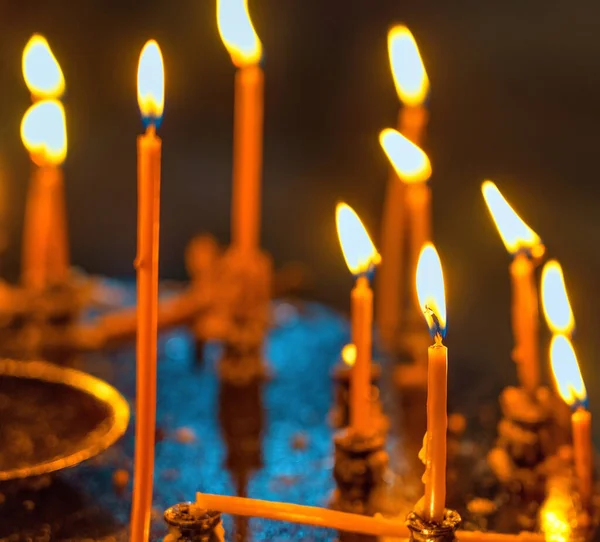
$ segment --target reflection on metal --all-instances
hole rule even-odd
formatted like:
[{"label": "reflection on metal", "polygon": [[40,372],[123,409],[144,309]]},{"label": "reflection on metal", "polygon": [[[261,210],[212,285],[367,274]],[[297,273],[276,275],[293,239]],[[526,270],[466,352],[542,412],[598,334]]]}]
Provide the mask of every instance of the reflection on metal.
[{"label": "reflection on metal", "polygon": [[[37,476],[73,466],[100,453],[108,448],[123,435],[127,427],[130,413],[128,403],[117,390],[105,382],[88,374],[73,369],[56,366],[42,361],[19,361],[4,359],[0,361],[0,384],[3,379],[11,378],[27,383],[35,382],[39,386],[48,386],[57,385],[65,388],[65,392],[75,391],[87,396],[104,415],[92,430],[88,432],[76,443],[75,450],[71,449],[55,455],[49,453],[47,459],[40,459],[40,454],[35,454],[38,461],[0,471],[0,481]],[[81,416],[87,415],[84,408],[77,404],[77,413]],[[10,393],[10,387],[3,387],[3,393]]]}]

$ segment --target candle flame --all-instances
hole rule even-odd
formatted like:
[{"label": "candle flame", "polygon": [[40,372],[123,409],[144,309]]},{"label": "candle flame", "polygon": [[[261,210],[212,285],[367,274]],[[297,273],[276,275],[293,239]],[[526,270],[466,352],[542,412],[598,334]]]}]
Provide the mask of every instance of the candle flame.
[{"label": "candle flame", "polygon": [[353,343],[349,343],[344,346],[341,353],[342,359],[347,366],[353,366],[356,360],[356,347]]},{"label": "candle flame", "polygon": [[569,339],[563,335],[555,335],[551,341],[550,352],[550,358],[552,370],[559,394],[566,403],[573,408],[580,406],[586,406],[587,400],[587,394],[574,349]]},{"label": "candle flame", "polygon": [[28,109],[23,117],[21,125],[21,137],[24,145],[29,152],[33,161],[40,166],[51,165],[60,165],[66,157],[67,151],[67,140],[65,112],[61,103],[56,100],[43,100],[34,104]]},{"label": "candle flame", "polygon": [[399,98],[406,106],[420,106],[427,97],[429,90],[429,80],[414,37],[407,27],[403,25],[396,25],[388,33],[388,49],[392,73]]},{"label": "candle flame", "polygon": [[217,19],[218,27],[221,38],[231,57],[234,64],[238,67],[242,67],[250,65],[254,65],[260,62],[262,54],[262,45],[259,38],[254,29],[249,13],[247,0],[217,0]]},{"label": "candle flame", "polygon": [[346,263],[350,271],[357,276],[367,273],[382,260],[371,240],[368,233],[357,214],[351,207],[344,203],[339,203],[336,208],[336,222],[338,235]]},{"label": "candle flame", "polygon": [[419,304],[423,311],[432,337],[438,342],[445,337],[447,324],[446,315],[445,290],[443,274],[440,258],[433,244],[427,242],[423,247],[419,257],[416,274],[416,285]]},{"label": "candle flame", "polygon": [[379,140],[382,147],[400,179],[407,183],[414,183],[426,181],[431,175],[432,171],[430,162],[426,154],[416,145],[396,130],[387,128],[383,130],[380,134]]},{"label": "candle flame", "polygon": [[162,54],[157,42],[154,40],[149,40],[144,46],[141,52],[138,66],[137,79],[137,87],[138,103],[143,120],[146,125],[151,125],[158,127],[162,119],[164,108],[165,89],[164,76],[164,67]]},{"label": "candle flame", "polygon": [[575,327],[574,316],[570,304],[565,284],[563,272],[559,263],[555,260],[548,261],[543,269],[541,282],[543,311],[545,316],[546,321],[551,331],[555,334],[559,334],[570,335]]},{"label": "candle flame", "polygon": [[545,249],[540,237],[521,219],[506,200],[494,183],[488,180],[482,184],[482,192],[489,211],[496,225],[507,251],[513,255],[517,254],[520,250],[526,250],[532,257],[541,257]]},{"label": "candle flame", "polygon": [[29,90],[36,99],[41,99],[60,98],[64,92],[65,86],[65,81],[62,71],[58,62],[53,54],[47,41],[44,37],[38,34],[34,34],[28,42],[23,51],[22,60],[22,70],[25,82]]}]

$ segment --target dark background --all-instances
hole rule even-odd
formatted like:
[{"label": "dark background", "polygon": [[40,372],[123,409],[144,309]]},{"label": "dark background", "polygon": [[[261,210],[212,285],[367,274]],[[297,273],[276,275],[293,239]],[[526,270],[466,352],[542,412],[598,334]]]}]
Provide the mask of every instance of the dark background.
[{"label": "dark background", "polygon": [[[578,325],[576,345],[589,389],[600,389],[600,380],[594,372],[598,341],[599,257],[597,156],[600,85],[600,6],[592,0],[571,3],[534,0],[496,2],[466,1],[453,2],[377,0],[250,0],[250,9],[265,50],[266,90],[263,243],[279,264],[293,259],[307,263],[317,276],[315,297],[345,309],[352,280],[341,257],[334,226],[334,204],[342,198],[355,207],[377,239],[388,164],[376,137],[382,128],[394,125],[399,106],[388,65],[386,31],[393,22],[406,22],[418,40],[431,82],[431,119],[426,147],[433,164],[435,239],[445,265],[450,325],[447,339],[453,359],[471,359],[508,383],[515,377],[510,351],[508,256],[488,216],[478,188],[484,178],[494,179],[523,217],[547,241],[548,253],[562,261]],[[233,84],[234,69],[219,37],[213,0],[0,1],[0,123],[1,205],[11,241],[1,263],[8,277],[17,277],[24,204],[30,164],[19,138],[19,122],[30,101],[21,76],[21,50],[33,32],[45,33],[66,75],[69,152],[65,166],[73,261],[93,273],[131,277],[136,238],[135,136],[142,130],[136,99],[135,81],[139,51],[146,40],[154,36],[162,46],[166,67],[166,111],[160,133],[164,139],[161,242],[161,275],[184,279],[183,249],[195,231],[212,231],[225,243],[229,236]]]}]

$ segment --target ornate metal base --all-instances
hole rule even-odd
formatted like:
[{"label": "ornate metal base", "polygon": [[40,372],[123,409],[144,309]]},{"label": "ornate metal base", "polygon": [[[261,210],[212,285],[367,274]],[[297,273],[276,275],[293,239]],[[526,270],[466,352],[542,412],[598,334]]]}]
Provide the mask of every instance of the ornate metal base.
[{"label": "ornate metal base", "polygon": [[389,458],[387,453],[384,449],[385,439],[381,433],[376,433],[369,435],[361,435],[354,432],[350,427],[338,432],[334,438],[335,449],[334,466],[334,478],[337,485],[330,507],[342,511],[370,515],[382,510],[383,506],[380,497],[380,490],[383,485],[385,472],[388,465]]},{"label": "ornate metal base", "polygon": [[455,540],[455,533],[461,522],[461,517],[456,511],[447,509],[444,512],[444,520],[440,523],[427,521],[413,511],[407,517],[407,525],[411,533],[410,540],[414,542],[451,542]]},{"label": "ornate metal base", "polygon": [[224,531],[222,525],[220,512],[198,508],[192,503],[179,503],[167,509],[164,514],[164,518],[169,527],[169,533],[164,539],[165,542],[224,542]]}]

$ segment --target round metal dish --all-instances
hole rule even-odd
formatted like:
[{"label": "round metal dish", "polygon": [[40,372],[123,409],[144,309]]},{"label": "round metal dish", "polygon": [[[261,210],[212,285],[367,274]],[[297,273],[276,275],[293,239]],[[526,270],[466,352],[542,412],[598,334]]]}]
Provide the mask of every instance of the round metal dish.
[{"label": "round metal dish", "polygon": [[38,361],[20,361],[0,359],[0,481],[19,479],[41,475],[75,465],[100,453],[112,445],[126,430],[129,419],[129,406],[121,394],[106,382],[83,372]]}]

